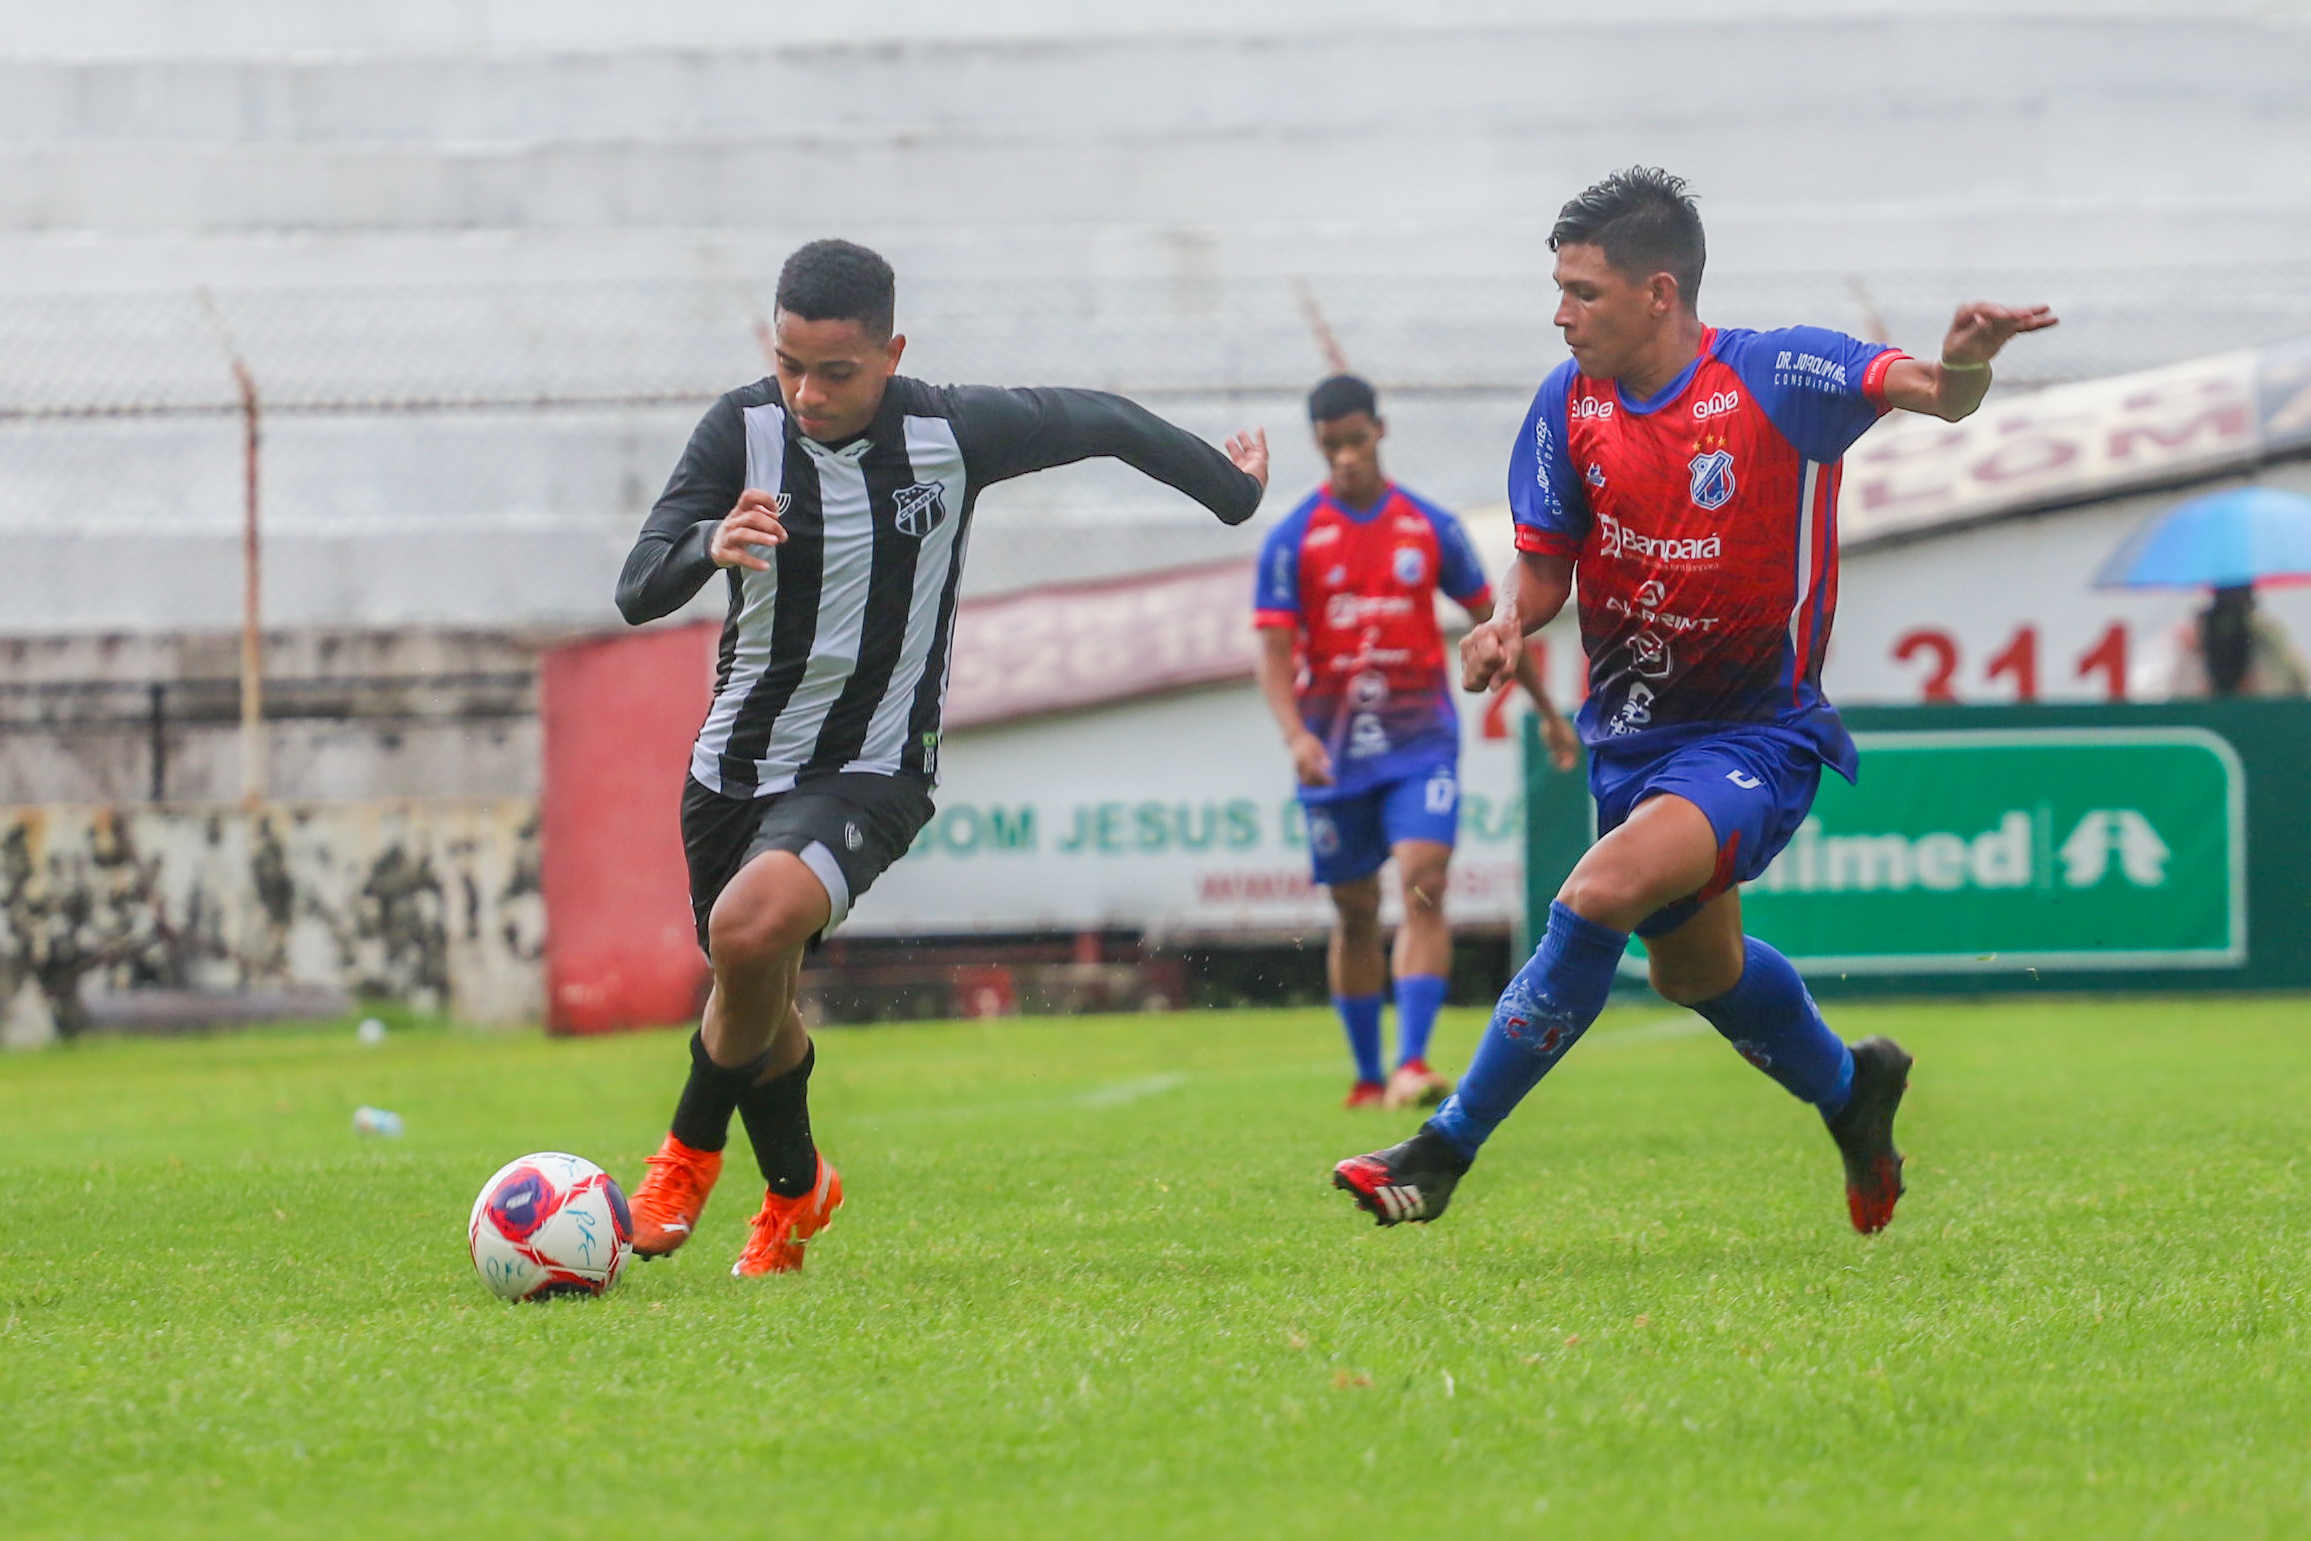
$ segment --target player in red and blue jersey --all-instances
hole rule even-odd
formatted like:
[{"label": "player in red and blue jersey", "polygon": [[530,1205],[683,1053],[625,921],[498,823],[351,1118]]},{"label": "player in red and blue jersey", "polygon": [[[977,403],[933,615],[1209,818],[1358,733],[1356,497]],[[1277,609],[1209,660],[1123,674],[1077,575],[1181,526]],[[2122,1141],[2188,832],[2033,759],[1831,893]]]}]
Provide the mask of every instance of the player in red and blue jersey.
[{"label": "player in red and blue jersey", "polygon": [[1458,1092],[1406,1143],[1339,1164],[1334,1180],[1382,1224],[1436,1219],[1485,1140],[1599,1014],[1632,931],[1645,937],[1654,989],[1701,1014],[1757,1067],[1819,1110],[1844,1160],[1850,1220],[1866,1234],[1886,1225],[1904,1188],[1892,1126],[1913,1061],[1888,1038],[1841,1043],[1786,957],[1742,931],[1738,885],[1761,872],[1805,818],[1824,765],[1852,779],[1856,750],[1820,685],[1837,591],[1836,513],[1842,455],[1881,414],[1896,408],[1958,421],[1978,408],[1990,383],[1989,361],[2010,337],[2056,324],[2046,308],[1960,307],[1934,364],[1816,327],[1754,332],[1707,328],[1693,308],[1706,254],[1701,222],[1681,179],[1644,167],[1609,177],[1566,204],[1550,237],[1561,300],[1555,318],[1574,356],[1543,384],[1511,456],[1509,492],[1519,551],[1499,613],[1462,643],[1463,687],[1488,689],[1570,597],[1576,572],[1591,691],[1580,714],[1600,837],[1560,888],[1538,950],[1505,992]]},{"label": "player in red and blue jersey", "polygon": [[[1312,426],[1331,478],[1268,533],[1257,569],[1255,625],[1262,630],[1261,685],[1293,759],[1307,824],[1314,880],[1329,889],[1338,917],[1329,945],[1327,975],[1358,1072],[1347,1106],[1431,1105],[1452,1087],[1426,1063],[1430,1032],[1446,991],[1451,949],[1443,897],[1459,811],[1458,730],[1434,599],[1440,590],[1481,622],[1492,614],[1492,593],[1466,532],[1451,514],[1386,480],[1378,451],[1385,430],[1369,383],[1341,374],[1321,382],[1308,399]],[[1393,949],[1400,1052],[1395,1071],[1382,1081],[1381,1015],[1387,972],[1381,945],[1379,868],[1394,856],[1405,912]],[[1523,659],[1515,671],[1538,705],[1551,746],[1568,769],[1576,752],[1570,728],[1549,704],[1534,664]]]}]

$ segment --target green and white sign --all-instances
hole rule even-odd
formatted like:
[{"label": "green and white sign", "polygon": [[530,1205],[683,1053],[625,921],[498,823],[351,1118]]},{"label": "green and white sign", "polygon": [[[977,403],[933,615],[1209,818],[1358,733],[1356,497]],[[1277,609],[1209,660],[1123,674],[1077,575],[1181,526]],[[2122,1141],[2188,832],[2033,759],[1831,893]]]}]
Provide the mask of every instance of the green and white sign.
[{"label": "green and white sign", "polygon": [[2233,967],[2247,960],[2244,773],[2227,741],[2198,727],[1909,732],[1856,735],[1863,763],[1858,787],[1826,773],[1811,816],[1771,866],[1743,890],[1744,925],[1809,969],[1864,973]]}]

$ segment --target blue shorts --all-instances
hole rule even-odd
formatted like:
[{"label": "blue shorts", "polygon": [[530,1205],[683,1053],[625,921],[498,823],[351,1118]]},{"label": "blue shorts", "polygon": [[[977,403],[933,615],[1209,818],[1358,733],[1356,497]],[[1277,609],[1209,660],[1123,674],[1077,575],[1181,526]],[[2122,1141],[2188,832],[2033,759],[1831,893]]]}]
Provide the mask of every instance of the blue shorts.
[{"label": "blue shorts", "polygon": [[1302,789],[1314,883],[1327,885],[1358,880],[1377,872],[1400,840],[1425,840],[1452,847],[1457,831],[1459,796],[1456,759],[1448,758],[1341,796],[1327,787]]},{"label": "blue shorts", "polygon": [[1610,741],[1591,746],[1590,779],[1600,836],[1620,826],[1645,799],[1671,793],[1694,803],[1708,818],[1719,845],[1717,868],[1705,888],[1654,913],[1635,927],[1640,936],[1659,936],[1685,923],[1709,900],[1759,875],[1792,838],[1807,815],[1818,787],[1823,762],[1812,742],[1802,734],[1766,725],[1733,727],[1642,758],[1614,759]]}]

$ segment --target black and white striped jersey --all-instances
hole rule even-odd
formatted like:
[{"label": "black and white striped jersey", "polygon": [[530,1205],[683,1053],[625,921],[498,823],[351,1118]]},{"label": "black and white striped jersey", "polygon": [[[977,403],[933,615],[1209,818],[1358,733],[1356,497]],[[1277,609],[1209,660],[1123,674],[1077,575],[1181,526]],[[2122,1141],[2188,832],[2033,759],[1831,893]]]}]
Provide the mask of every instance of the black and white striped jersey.
[{"label": "black and white striped jersey", "polygon": [[896,376],[867,432],[835,446],[804,437],[784,408],[775,378],[731,391],[706,412],[624,566],[616,601],[630,624],[665,616],[685,604],[712,577],[711,534],[746,488],[775,493],[788,540],[766,554],[770,570],[728,569],[729,599],[712,706],[693,749],[691,772],[707,788],[732,796],[766,796],[816,775],[848,771],[903,775],[934,783],[959,584],[973,507],[985,486],[1037,470],[1099,456],[1114,457],[1196,499],[1231,525],[1256,511],[1261,486],[1211,445],[1118,396],[1088,390],[934,386]]}]

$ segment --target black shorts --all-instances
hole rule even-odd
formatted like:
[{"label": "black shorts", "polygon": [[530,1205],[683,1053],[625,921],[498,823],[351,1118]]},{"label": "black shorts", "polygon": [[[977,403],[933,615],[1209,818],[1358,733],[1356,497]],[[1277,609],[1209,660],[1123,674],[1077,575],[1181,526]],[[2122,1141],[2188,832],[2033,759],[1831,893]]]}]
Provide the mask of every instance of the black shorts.
[{"label": "black shorts", "polygon": [[708,948],[708,919],[720,893],[750,859],[769,850],[787,851],[800,857],[825,886],[832,908],[824,934],[833,930],[879,875],[904,854],[935,809],[924,785],[907,777],[853,772],[817,777],[784,792],[753,798],[730,797],[710,790],[693,777],[686,782],[682,810],[683,835],[697,935],[702,949]]}]

